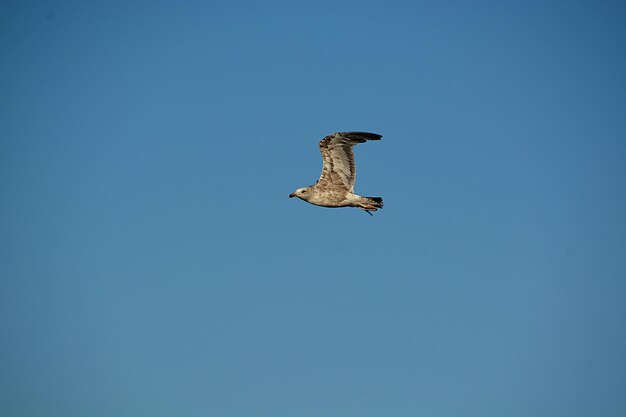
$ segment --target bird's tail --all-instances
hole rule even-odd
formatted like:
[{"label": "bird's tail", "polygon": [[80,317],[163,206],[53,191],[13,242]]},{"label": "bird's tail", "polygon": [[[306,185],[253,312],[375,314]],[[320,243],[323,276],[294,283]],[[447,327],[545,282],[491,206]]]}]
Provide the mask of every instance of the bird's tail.
[{"label": "bird's tail", "polygon": [[359,204],[359,208],[366,211],[376,211],[383,208],[383,199],[380,197],[360,197]]}]

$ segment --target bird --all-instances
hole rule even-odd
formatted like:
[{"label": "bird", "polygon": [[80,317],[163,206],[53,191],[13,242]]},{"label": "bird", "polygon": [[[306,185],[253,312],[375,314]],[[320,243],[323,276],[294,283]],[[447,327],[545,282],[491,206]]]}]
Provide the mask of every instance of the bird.
[{"label": "bird", "polygon": [[320,140],[319,146],[323,162],[323,166],[321,175],[314,185],[299,188],[289,195],[289,199],[295,197],[311,204],[328,208],[353,207],[364,211],[369,214],[383,208],[383,199],[379,197],[368,197],[360,196],[354,193],[354,186],[356,178],[356,168],[353,150],[353,146],[368,141],[380,140],[382,135],[366,132],[336,132]]}]

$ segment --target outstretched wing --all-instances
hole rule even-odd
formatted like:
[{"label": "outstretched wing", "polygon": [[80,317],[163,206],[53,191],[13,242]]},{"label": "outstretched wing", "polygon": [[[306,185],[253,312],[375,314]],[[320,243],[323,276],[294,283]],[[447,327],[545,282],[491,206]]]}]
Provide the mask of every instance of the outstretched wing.
[{"label": "outstretched wing", "polygon": [[317,183],[321,186],[328,187],[338,187],[345,188],[352,192],[353,190],[356,178],[356,168],[352,146],[371,140],[380,140],[382,136],[377,134],[365,132],[337,132],[326,137],[320,141],[319,146],[322,155],[323,163],[323,168],[320,178]]}]

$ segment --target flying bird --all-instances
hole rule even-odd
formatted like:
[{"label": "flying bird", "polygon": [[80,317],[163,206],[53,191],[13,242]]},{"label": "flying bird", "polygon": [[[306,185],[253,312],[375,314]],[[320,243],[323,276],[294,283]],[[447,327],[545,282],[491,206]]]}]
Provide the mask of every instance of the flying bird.
[{"label": "flying bird", "polygon": [[311,204],[324,207],[336,208],[341,207],[354,207],[365,211],[369,214],[383,208],[383,199],[379,197],[365,197],[354,194],[354,186],[356,178],[356,168],[352,146],[371,140],[380,140],[382,135],[365,132],[336,132],[326,137],[319,142],[319,147],[322,155],[323,165],[321,176],[314,185],[303,187],[290,194],[288,198],[297,197]]}]

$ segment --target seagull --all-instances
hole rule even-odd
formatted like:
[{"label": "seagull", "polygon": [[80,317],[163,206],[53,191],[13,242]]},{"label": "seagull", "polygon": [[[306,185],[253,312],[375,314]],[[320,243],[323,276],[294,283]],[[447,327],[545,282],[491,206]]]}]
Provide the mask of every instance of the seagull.
[{"label": "seagull", "polygon": [[382,135],[365,132],[337,132],[325,137],[319,142],[319,146],[323,161],[323,166],[321,176],[314,185],[299,188],[289,195],[289,198],[297,197],[313,205],[332,208],[345,207],[353,207],[363,210],[369,214],[383,208],[383,199],[379,197],[365,197],[354,194],[354,186],[356,178],[356,168],[352,146],[371,140],[380,140]]}]

